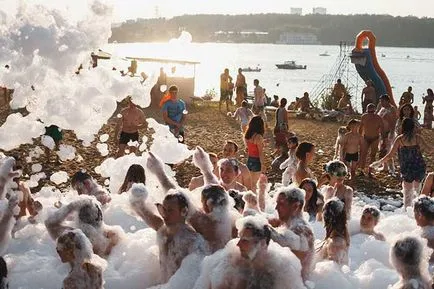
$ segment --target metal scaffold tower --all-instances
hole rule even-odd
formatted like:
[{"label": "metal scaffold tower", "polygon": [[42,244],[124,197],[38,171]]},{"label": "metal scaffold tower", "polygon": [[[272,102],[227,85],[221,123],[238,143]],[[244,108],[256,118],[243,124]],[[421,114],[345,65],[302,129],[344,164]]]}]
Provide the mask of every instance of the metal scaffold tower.
[{"label": "metal scaffold tower", "polygon": [[337,79],[341,79],[347,90],[347,92],[351,97],[352,106],[356,110],[361,110],[361,102],[360,98],[361,92],[365,84],[358,74],[354,66],[351,62],[350,56],[354,45],[349,42],[341,41],[339,45],[340,47],[340,52],[335,62],[329,72],[321,77],[321,78],[311,91],[310,95],[314,105],[320,108],[324,108],[324,104],[326,99],[331,96],[335,84]]}]

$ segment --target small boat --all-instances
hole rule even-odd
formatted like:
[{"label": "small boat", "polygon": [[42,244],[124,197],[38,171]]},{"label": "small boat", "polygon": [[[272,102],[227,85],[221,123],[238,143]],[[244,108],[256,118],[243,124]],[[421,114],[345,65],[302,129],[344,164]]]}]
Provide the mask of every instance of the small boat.
[{"label": "small boat", "polygon": [[386,57],[386,54],[382,53],[381,56],[382,57]]},{"label": "small boat", "polygon": [[253,68],[251,67],[241,68],[242,72],[261,72],[261,68],[258,66]]},{"label": "small boat", "polygon": [[331,55],[327,53],[329,52],[325,51],[324,53],[319,54],[319,56],[329,56]]},{"label": "small boat", "polygon": [[276,67],[279,69],[287,69],[291,70],[300,69],[305,69],[308,67],[305,65],[299,65],[294,62],[296,61],[286,61],[282,64],[276,64]]}]

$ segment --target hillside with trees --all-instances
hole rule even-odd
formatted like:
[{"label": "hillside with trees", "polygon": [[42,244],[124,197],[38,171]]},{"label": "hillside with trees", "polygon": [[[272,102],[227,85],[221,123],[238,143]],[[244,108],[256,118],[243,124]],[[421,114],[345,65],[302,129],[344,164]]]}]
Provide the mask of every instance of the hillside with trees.
[{"label": "hillside with trees", "polygon": [[[129,20],[118,27],[112,29],[112,36],[109,41],[126,42],[144,42],[165,41],[178,36],[180,30],[187,30],[192,34],[195,42],[238,42],[261,43],[276,43],[282,33],[290,32],[314,34],[321,43],[327,45],[333,45],[342,40],[346,41],[353,40],[358,32],[365,29],[371,29],[376,34],[379,46],[408,47],[434,47],[434,18],[400,17],[395,17],[388,15],[307,15],[302,16],[285,14],[255,14],[253,15],[187,15],[171,18]],[[259,36],[254,33],[241,35],[245,32],[266,32]],[[230,32],[231,34],[218,32]]]}]

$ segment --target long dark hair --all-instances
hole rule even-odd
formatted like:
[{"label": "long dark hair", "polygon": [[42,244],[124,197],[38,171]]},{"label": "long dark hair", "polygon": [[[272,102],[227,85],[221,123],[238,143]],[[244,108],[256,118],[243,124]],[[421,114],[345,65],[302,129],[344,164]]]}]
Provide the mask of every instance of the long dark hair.
[{"label": "long dark hair", "polygon": [[403,135],[406,140],[411,141],[415,134],[415,124],[414,120],[409,118],[405,118],[402,123],[401,130]]},{"label": "long dark hair", "polygon": [[341,207],[346,205],[342,201],[336,198],[332,198],[324,206],[323,210],[323,214],[324,226],[326,230],[326,234],[325,239],[326,240],[332,237],[332,233],[335,232],[339,236],[346,240],[348,247],[350,244],[350,239],[348,231],[347,222],[347,218],[346,214],[345,207],[341,208]]},{"label": "long dark hair", "polygon": [[314,214],[318,213],[318,207],[319,207],[317,203],[319,198],[320,199],[324,199],[323,198],[319,193],[317,189],[317,185],[315,181],[314,180],[310,178],[306,178],[300,183],[299,188],[301,188],[302,189],[305,184],[309,184],[312,186],[313,190],[311,198],[306,202],[304,206],[305,210],[306,211],[310,214]]},{"label": "long dark hair", "polygon": [[264,122],[261,116],[257,115],[259,116],[254,116],[250,121],[248,127],[248,128],[245,134],[245,139],[251,139],[255,134],[259,134],[262,136],[263,136],[265,131]]},{"label": "long dark hair", "polygon": [[118,192],[120,194],[127,191],[128,184],[131,182],[134,183],[141,183],[145,184],[146,180],[145,172],[143,167],[138,164],[134,164],[129,167],[123,183],[120,188]]},{"label": "long dark hair", "polygon": [[297,147],[295,154],[298,159],[304,161],[306,160],[306,157],[307,153],[311,152],[314,147],[315,146],[311,143],[307,142],[301,142]]},{"label": "long dark hair", "polygon": [[402,121],[403,120],[405,116],[404,115],[404,109],[408,107],[409,107],[411,112],[410,111],[410,115],[409,118],[413,119],[414,117],[414,110],[411,104],[407,103],[403,105],[400,108],[399,115],[399,119]]}]

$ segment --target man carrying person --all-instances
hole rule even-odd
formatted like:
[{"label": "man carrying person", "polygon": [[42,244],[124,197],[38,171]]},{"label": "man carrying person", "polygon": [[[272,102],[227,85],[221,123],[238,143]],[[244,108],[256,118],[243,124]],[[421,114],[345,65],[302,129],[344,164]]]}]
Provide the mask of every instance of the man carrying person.
[{"label": "man carrying person", "polygon": [[367,112],[362,115],[360,124],[359,128],[359,132],[363,138],[363,144],[361,152],[361,161],[359,166],[363,174],[366,167],[368,153],[370,158],[368,164],[369,165],[375,161],[376,155],[378,151],[378,147],[380,139],[380,135],[382,135],[384,130],[384,126],[383,121],[381,117],[375,113],[376,108],[375,104],[371,103],[367,105]]},{"label": "man carrying person", "polygon": [[[123,156],[125,152],[125,149],[130,141],[138,143],[139,137],[139,129],[145,128],[146,124],[145,117],[143,111],[132,102],[131,95],[126,98],[128,105],[128,107],[122,110],[120,114],[121,116],[118,121],[117,125],[115,129],[115,137],[119,144],[118,152],[117,153],[117,157]],[[130,147],[131,152],[135,152],[137,144]]]},{"label": "man carrying person", "polygon": [[177,98],[178,90],[178,86],[172,85],[169,89],[169,94],[170,98],[162,105],[163,118],[165,122],[169,127],[171,132],[177,137],[180,143],[184,143],[184,124],[186,120],[186,106],[184,101]]},{"label": "man carrying person", "polygon": [[362,103],[362,107],[364,113],[365,111],[366,113],[368,104],[373,103],[375,106],[377,102],[376,99],[376,91],[371,80],[368,80],[364,83],[366,83],[366,86],[362,91],[361,99]]},{"label": "man carrying person", "polygon": [[229,74],[229,69],[225,68],[224,72],[220,75],[220,93],[219,110],[221,113],[221,106],[223,102],[226,102],[226,107],[228,113],[229,111],[229,104],[230,98],[229,100],[230,92],[230,83],[232,82],[232,78]]},{"label": "man carrying person", "polygon": [[[252,187],[256,184],[252,184],[252,180],[251,177],[250,172],[246,165],[238,161],[238,166],[240,173],[240,174],[237,178],[237,182],[238,182],[244,186],[249,190],[252,190]],[[237,159],[238,147],[238,146],[234,141],[228,140],[225,144],[223,148],[223,157],[229,159]]]}]

